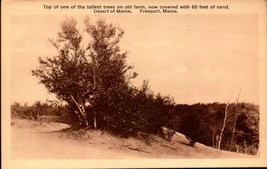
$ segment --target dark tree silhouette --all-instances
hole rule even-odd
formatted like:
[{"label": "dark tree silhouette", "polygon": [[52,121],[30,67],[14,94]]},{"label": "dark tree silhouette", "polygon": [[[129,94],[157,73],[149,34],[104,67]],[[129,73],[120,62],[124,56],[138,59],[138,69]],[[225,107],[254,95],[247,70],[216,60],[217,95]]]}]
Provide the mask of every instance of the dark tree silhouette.
[{"label": "dark tree silhouette", "polygon": [[97,114],[95,109],[97,108],[99,102],[105,102],[105,96],[112,96],[110,94],[122,86],[127,86],[129,79],[134,78],[136,74],[127,74],[127,71],[133,67],[126,65],[126,52],[121,52],[121,51],[118,45],[123,34],[123,30],[110,24],[105,23],[105,21],[100,19],[93,25],[87,17],[85,20],[85,26],[88,36],[83,37],[77,28],[77,21],[72,18],[64,20],[61,24],[61,29],[56,40],[49,40],[58,51],[58,55],[50,57],[39,58],[40,67],[37,69],[32,71],[34,76],[39,77],[41,83],[45,85],[49,92],[56,94],[58,99],[66,101],[71,106],[81,125],[87,127],[92,126],[97,127]]}]

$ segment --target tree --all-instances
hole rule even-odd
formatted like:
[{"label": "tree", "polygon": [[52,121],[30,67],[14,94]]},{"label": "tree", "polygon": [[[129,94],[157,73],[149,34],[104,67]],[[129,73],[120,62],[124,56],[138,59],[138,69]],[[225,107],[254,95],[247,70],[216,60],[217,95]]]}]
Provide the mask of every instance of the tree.
[{"label": "tree", "polygon": [[218,144],[217,149],[220,149],[221,145],[221,143],[223,135],[224,130],[226,126],[227,114],[228,116],[229,109],[229,105],[231,104],[227,103],[225,109],[224,117],[223,122],[223,123],[220,133],[218,141]]},{"label": "tree", "polygon": [[47,57],[43,58],[39,57],[39,61],[40,65],[39,69],[32,71],[34,76],[39,77],[41,83],[45,85],[49,92],[55,93],[58,98],[65,101],[74,108],[76,106],[74,110],[78,117],[81,124],[87,126],[89,125],[87,117],[87,113],[85,111],[85,104],[87,100],[87,94],[91,88],[91,64],[86,56],[85,51],[81,46],[82,37],[76,27],[77,22],[73,19],[67,19],[61,23],[61,30],[58,34],[57,41],[51,40],[50,41],[58,51],[58,56]]},{"label": "tree", "polygon": [[239,108],[240,112],[237,118],[236,129],[235,141],[237,146],[239,147],[240,151],[243,151],[244,153],[257,154],[257,151],[259,147],[259,107],[252,104],[242,103],[239,106]]},{"label": "tree", "polygon": [[[121,28],[117,27],[112,24],[106,24],[104,20],[97,20],[95,25],[91,24],[90,20],[88,17],[85,19],[86,31],[89,35],[90,39],[90,43],[87,45],[87,49],[91,58],[93,65],[93,96],[94,96],[92,101],[95,106],[92,107],[97,109],[99,113],[109,111],[111,104],[115,103],[109,102],[117,97],[114,97],[119,90],[123,91],[128,91],[129,80],[136,77],[137,73],[129,74],[127,76],[127,71],[133,68],[132,66],[128,66],[126,63],[127,52],[121,52],[119,45],[120,40],[125,32]],[[93,119],[96,128],[96,110],[94,110]],[[104,102],[107,105],[103,105]]]},{"label": "tree", "polygon": [[199,142],[206,143],[206,140],[210,137],[207,137],[206,133],[208,133],[208,126],[206,121],[205,118],[207,115],[207,109],[205,105],[201,104],[195,104],[191,106],[185,105],[187,106],[181,106],[183,107],[182,110],[178,110],[180,111],[179,114],[180,117],[178,122],[179,124],[178,131],[186,135],[188,137],[186,137],[189,141],[191,146],[194,146],[196,142]]},{"label": "tree", "polygon": [[239,107],[238,103],[241,91],[241,88],[240,88],[238,96],[236,99],[236,108],[234,112],[234,120],[233,124],[234,122],[233,126],[231,138],[230,142],[230,146],[229,151],[231,151],[233,144],[236,130],[236,126],[237,118],[239,114]]},{"label": "tree", "polygon": [[104,20],[98,19],[95,25],[90,22],[89,18],[85,18],[85,26],[88,37],[82,36],[80,32],[77,28],[77,21],[72,18],[68,18],[61,23],[61,29],[56,40],[51,39],[50,41],[55,48],[57,49],[58,53],[56,56],[39,58],[40,67],[37,69],[32,71],[33,75],[38,77],[41,83],[45,85],[49,92],[56,94],[57,98],[66,102],[73,110],[74,116],[76,116],[81,126],[86,127],[92,126],[97,127],[97,115],[96,110],[101,101],[105,102],[105,96],[111,96],[112,91],[120,86],[127,85],[130,79],[134,77],[135,74],[126,75],[127,71],[133,67],[126,65],[125,59],[127,53],[121,51],[118,45],[123,34],[123,30],[110,24],[106,24]]}]

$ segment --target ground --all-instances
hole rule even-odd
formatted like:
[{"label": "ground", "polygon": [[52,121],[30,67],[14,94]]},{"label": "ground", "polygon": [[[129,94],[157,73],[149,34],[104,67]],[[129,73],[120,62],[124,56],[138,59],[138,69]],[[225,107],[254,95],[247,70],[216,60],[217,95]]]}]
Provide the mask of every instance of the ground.
[{"label": "ground", "polygon": [[85,131],[83,130],[75,131],[61,130],[67,128],[70,126],[61,123],[45,122],[40,122],[18,119],[12,119],[11,128],[11,157],[17,159],[126,159],[163,158],[167,159],[184,158],[253,158],[256,156],[253,156],[218,150],[198,143],[193,147],[189,146],[188,141],[185,136],[177,132],[176,132],[171,141],[167,141],[157,136],[152,136],[146,141],[141,141],[140,139],[132,138],[122,138],[116,137],[106,132],[95,130],[89,130]]}]

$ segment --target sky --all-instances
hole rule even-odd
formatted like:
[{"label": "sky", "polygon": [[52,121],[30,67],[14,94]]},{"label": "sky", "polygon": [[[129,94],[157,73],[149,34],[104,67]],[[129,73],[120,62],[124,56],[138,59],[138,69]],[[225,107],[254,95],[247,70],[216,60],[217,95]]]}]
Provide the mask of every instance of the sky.
[{"label": "sky", "polygon": [[[122,15],[102,16],[107,22],[111,22],[125,30],[125,33],[120,43],[121,48],[128,51],[127,63],[134,66],[134,71],[138,72],[138,76],[133,82],[135,86],[140,86],[143,80],[148,80],[151,88],[154,92],[173,97],[177,104],[186,104],[220,102],[234,102],[241,88],[240,102],[241,101],[259,104],[259,63],[258,38],[259,40],[257,15],[249,14],[182,14],[180,15]],[[31,104],[39,100],[43,102],[49,99],[55,99],[54,95],[48,93],[46,89],[42,84],[38,84],[38,78],[31,75],[31,70],[38,68],[38,57],[57,55],[57,52],[47,39],[51,38],[55,39],[60,29],[60,24],[68,15],[14,15],[11,21],[11,43],[11,64],[10,68],[11,90],[11,102],[27,103]],[[80,22],[78,26],[83,33],[83,20],[86,15],[71,15]],[[90,15],[92,20],[100,16],[95,15]]]}]

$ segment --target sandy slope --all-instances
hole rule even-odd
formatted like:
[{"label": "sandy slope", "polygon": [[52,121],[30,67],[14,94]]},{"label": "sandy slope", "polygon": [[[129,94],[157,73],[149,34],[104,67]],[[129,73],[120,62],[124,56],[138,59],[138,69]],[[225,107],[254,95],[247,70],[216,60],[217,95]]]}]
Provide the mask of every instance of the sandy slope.
[{"label": "sandy slope", "polygon": [[71,132],[58,131],[69,126],[58,123],[49,123],[31,122],[24,120],[17,120],[13,120],[13,124],[11,128],[11,152],[12,158],[52,159],[111,159],[124,159],[147,158],[227,158],[235,158],[242,157],[255,158],[252,156],[217,150],[198,143],[193,147],[189,146],[187,141],[182,134],[178,133],[175,134],[171,142],[166,141],[156,136],[152,136],[147,142],[132,138],[124,139],[115,137],[109,134],[100,131],[90,130],[85,132],[81,131]]}]

